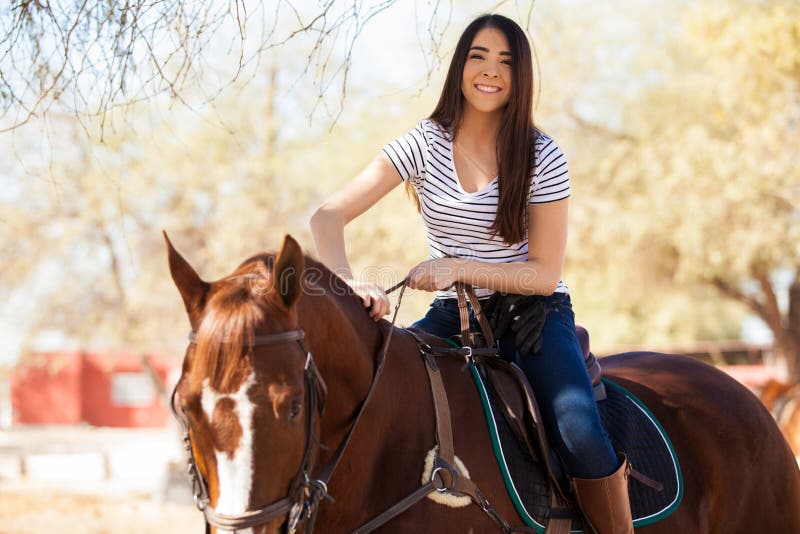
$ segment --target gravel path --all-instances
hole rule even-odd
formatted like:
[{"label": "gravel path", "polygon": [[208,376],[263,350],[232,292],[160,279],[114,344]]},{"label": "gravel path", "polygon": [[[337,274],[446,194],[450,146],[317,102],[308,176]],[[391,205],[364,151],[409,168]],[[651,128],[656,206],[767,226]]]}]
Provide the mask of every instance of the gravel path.
[{"label": "gravel path", "polygon": [[49,534],[54,533],[73,534],[93,534],[110,533],[118,534],[165,533],[203,533],[202,515],[194,506],[171,503],[159,503],[145,496],[129,495],[101,495],[69,492],[35,485],[28,487],[0,487],[0,534]]}]

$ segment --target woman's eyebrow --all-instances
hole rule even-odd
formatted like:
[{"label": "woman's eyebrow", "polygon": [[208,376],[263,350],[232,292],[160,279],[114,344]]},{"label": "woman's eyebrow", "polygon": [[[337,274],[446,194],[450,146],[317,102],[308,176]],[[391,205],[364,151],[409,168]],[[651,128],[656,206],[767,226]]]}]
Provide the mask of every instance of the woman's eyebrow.
[{"label": "woman's eyebrow", "polygon": [[[489,49],[485,47],[481,46],[473,46],[468,50],[477,50],[489,53]],[[500,54],[498,55],[508,56],[512,56],[511,52],[507,51],[502,51],[498,53]]]}]

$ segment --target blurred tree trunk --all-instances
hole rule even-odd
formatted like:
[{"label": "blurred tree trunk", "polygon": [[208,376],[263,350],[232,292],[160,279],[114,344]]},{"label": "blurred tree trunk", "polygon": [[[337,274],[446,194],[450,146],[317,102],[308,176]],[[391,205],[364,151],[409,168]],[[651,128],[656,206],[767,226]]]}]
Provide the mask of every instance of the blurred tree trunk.
[{"label": "blurred tree trunk", "polygon": [[796,383],[800,383],[800,269],[797,269],[794,279],[789,289],[789,297],[787,318],[784,333],[781,337],[781,345],[779,346],[776,340],[775,354],[785,359],[790,380]]},{"label": "blurred tree trunk", "polygon": [[744,292],[730,283],[719,278],[712,280],[712,284],[725,295],[745,305],[763,320],[770,329],[774,338],[772,356],[766,364],[774,369],[783,380],[800,384],[800,269],[797,269],[788,293],[788,310],[786,314],[782,313],[778,301],[774,284],[764,272],[754,273],[753,278],[758,282],[759,290],[755,295]]}]

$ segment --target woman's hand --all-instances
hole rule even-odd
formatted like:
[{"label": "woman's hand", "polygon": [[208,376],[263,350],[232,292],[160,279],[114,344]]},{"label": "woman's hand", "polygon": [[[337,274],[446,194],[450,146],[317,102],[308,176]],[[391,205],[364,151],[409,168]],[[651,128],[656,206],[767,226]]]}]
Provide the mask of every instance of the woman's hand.
[{"label": "woman's hand", "polygon": [[369,282],[351,279],[345,281],[361,299],[364,306],[368,311],[374,321],[378,321],[390,312],[390,302],[385,292],[379,285]]},{"label": "woman's hand", "polygon": [[457,274],[457,266],[455,258],[439,258],[425,261],[412,268],[408,275],[409,279],[408,287],[428,291],[445,290],[451,287],[454,283],[458,281]]}]

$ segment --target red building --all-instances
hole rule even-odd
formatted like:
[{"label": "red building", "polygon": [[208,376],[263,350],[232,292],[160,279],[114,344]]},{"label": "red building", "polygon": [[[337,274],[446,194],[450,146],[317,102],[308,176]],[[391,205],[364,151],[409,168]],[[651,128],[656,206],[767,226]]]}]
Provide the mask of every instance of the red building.
[{"label": "red building", "polygon": [[24,357],[11,376],[11,393],[13,420],[14,424],[71,424],[86,423],[96,426],[131,427],[158,427],[167,423],[169,412],[159,393],[159,389],[168,389],[178,376],[179,364],[174,358],[161,355],[148,355],[147,359],[159,382],[155,383],[141,356],[128,351],[110,353],[70,352],[32,354]]}]

